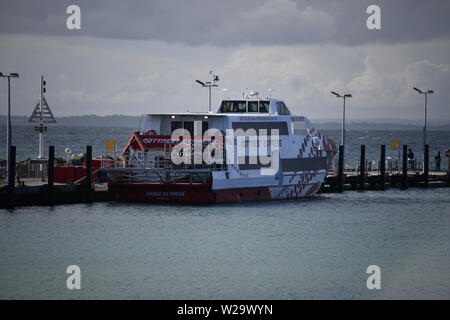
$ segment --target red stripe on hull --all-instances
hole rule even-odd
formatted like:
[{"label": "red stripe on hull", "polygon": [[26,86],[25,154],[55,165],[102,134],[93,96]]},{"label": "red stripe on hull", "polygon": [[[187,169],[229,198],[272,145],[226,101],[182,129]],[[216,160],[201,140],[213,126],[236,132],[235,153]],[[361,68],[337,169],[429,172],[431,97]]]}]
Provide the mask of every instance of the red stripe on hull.
[{"label": "red stripe on hull", "polygon": [[115,196],[116,201],[145,202],[156,202],[160,201],[171,202],[194,203],[221,203],[251,201],[260,201],[271,200],[270,190],[266,187],[219,190],[212,190],[210,186],[206,185],[187,185],[175,184],[171,185],[151,184],[114,184],[110,186]]}]

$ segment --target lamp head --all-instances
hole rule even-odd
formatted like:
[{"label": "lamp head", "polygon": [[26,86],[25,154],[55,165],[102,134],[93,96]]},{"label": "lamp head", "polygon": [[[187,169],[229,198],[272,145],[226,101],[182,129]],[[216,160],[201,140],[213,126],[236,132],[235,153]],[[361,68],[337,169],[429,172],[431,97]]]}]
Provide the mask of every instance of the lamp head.
[{"label": "lamp head", "polygon": [[333,91],[331,91],[331,93],[338,97],[341,97],[339,94]]}]

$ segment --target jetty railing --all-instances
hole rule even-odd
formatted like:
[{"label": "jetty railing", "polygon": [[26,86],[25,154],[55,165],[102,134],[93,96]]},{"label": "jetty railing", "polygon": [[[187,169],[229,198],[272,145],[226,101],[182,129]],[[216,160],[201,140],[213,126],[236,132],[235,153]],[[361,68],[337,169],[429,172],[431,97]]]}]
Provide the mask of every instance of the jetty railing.
[{"label": "jetty railing", "polygon": [[395,167],[389,167],[391,161],[386,156],[386,149],[385,145],[381,145],[380,154],[380,160],[366,160],[366,150],[365,145],[361,145],[360,158],[357,164],[356,168],[350,169],[344,167],[344,149],[341,145],[337,160],[338,164],[337,173],[333,173],[329,174],[322,189],[324,191],[336,192],[341,192],[346,188],[364,191],[367,187],[371,189],[385,190],[387,186],[396,187],[407,188],[411,186],[418,187],[427,187],[431,185],[435,187],[450,186],[450,159],[447,167],[440,170],[430,170],[429,147],[427,144],[424,148],[425,152],[423,167],[414,165],[408,158],[408,146],[404,144],[400,165]]}]

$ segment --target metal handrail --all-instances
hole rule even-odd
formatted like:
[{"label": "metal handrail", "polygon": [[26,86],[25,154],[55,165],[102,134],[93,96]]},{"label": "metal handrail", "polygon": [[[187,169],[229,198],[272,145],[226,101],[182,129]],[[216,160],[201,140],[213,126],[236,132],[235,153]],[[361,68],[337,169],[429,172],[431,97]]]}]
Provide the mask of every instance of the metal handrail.
[{"label": "metal handrail", "polygon": [[159,169],[155,168],[153,169],[131,168],[104,168],[108,175],[115,181],[126,183],[159,183],[163,184],[184,183],[194,184],[195,183],[206,184],[212,171],[208,169],[189,169],[181,170]]}]

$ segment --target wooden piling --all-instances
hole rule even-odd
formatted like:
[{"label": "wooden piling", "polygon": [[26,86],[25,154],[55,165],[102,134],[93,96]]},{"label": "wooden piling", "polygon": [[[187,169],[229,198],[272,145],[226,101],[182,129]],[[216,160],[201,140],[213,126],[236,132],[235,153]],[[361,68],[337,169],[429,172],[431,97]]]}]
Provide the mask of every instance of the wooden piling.
[{"label": "wooden piling", "polygon": [[344,147],[345,146],[341,145],[339,147],[339,154],[338,173],[338,177],[337,175],[338,180],[337,182],[338,188],[338,192],[342,193],[343,192],[344,176]]},{"label": "wooden piling", "polygon": [[450,159],[448,160],[449,164],[448,164],[449,166],[447,170],[447,184],[450,188]]},{"label": "wooden piling", "polygon": [[10,146],[9,154],[8,173],[8,202],[7,207],[9,208],[13,208],[15,203],[15,189],[16,167],[16,146]]},{"label": "wooden piling", "polygon": [[385,182],[386,176],[385,172],[386,172],[385,168],[386,160],[386,147],[385,145],[381,145],[380,164],[379,162],[380,177],[379,181],[381,190],[385,190]]},{"label": "wooden piling", "polygon": [[403,149],[402,173],[402,184],[404,188],[408,188],[408,177],[407,173],[408,167],[408,160],[407,155],[408,149],[407,151],[408,146],[407,145],[403,145]]},{"label": "wooden piling", "polygon": [[427,143],[424,147],[424,170],[423,174],[424,178],[424,187],[426,187],[426,189],[429,185],[429,146]]},{"label": "wooden piling", "polygon": [[47,193],[48,199],[48,204],[53,206],[54,202],[54,169],[55,151],[55,147],[53,146],[49,146],[49,156],[48,160],[47,177],[47,188],[48,195]]},{"label": "wooden piling", "polygon": [[448,158],[447,161],[447,169],[446,173],[447,179],[447,186],[449,186],[450,188],[450,158]]},{"label": "wooden piling", "polygon": [[365,166],[366,162],[365,149],[365,145],[361,145],[360,154],[360,180],[360,190],[363,191],[364,191],[365,187],[365,174],[366,170]]},{"label": "wooden piling", "polygon": [[91,202],[92,200],[91,194],[92,188],[92,146],[87,146],[86,153],[86,176],[84,192],[85,192],[85,201],[87,202]]}]

